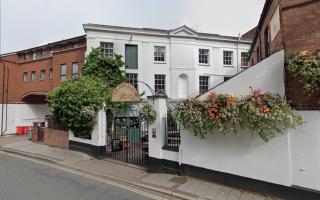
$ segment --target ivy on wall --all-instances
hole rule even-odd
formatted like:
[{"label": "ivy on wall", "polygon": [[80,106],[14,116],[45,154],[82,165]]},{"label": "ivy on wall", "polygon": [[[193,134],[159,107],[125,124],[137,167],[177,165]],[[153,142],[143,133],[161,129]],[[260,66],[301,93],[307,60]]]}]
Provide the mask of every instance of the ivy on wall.
[{"label": "ivy on wall", "polygon": [[294,128],[302,124],[302,119],[300,115],[288,105],[286,101],[282,100],[279,96],[268,93],[263,93],[259,90],[255,90],[251,89],[250,95],[245,96],[238,98],[228,94],[219,94],[211,93],[206,100],[199,100],[194,98],[185,100],[179,102],[175,110],[179,123],[185,128],[193,130],[194,134],[203,138],[210,133],[219,133],[224,135],[231,132],[236,133],[239,129],[243,130],[247,130],[254,134],[258,135],[261,139],[267,142],[278,133],[283,133],[285,129]]}]

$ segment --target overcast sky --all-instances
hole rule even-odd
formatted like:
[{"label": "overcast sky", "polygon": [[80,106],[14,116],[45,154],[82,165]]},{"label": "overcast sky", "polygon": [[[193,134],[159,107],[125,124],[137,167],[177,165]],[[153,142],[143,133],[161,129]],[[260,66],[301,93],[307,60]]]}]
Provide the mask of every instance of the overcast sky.
[{"label": "overcast sky", "polygon": [[185,24],[202,32],[214,33],[235,36],[239,33],[244,33],[257,25],[262,9],[265,0],[0,0],[2,5],[1,10],[1,53],[6,53],[52,42],[84,34],[82,23],[96,23],[121,26],[172,29]]}]

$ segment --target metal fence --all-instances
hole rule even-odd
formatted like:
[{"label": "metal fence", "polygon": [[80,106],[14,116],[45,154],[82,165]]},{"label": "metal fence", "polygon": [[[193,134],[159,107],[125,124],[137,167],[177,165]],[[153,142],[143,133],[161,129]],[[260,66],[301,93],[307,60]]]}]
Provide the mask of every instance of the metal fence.
[{"label": "metal fence", "polygon": [[166,135],[165,142],[165,149],[176,151],[179,151],[179,148],[181,140],[180,131],[180,127],[176,120],[173,118],[167,117],[169,118],[164,118],[165,126],[165,137]]}]

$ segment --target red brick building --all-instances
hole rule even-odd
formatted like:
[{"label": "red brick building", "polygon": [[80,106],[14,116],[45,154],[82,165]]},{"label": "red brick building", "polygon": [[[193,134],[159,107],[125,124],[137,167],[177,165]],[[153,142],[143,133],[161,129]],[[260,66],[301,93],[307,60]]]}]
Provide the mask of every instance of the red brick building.
[{"label": "red brick building", "polygon": [[1,79],[0,88],[0,115],[2,132],[11,133],[15,133],[15,127],[20,126],[27,126],[31,125],[33,121],[44,121],[44,116],[50,113],[48,108],[45,104],[45,99],[46,95],[64,80],[72,79],[72,77],[77,76],[81,73],[81,67],[84,63],[86,48],[86,36],[80,36],[20,51],[7,54],[0,56],[0,75]]},{"label": "red brick building", "polygon": [[[255,65],[272,54],[284,49],[284,55],[287,56],[293,53],[307,50],[308,51],[314,51],[320,47],[320,0],[266,0],[257,28],[251,49],[249,54],[249,61],[251,65]],[[312,95],[304,93],[302,86],[298,81],[294,79],[290,73],[286,72],[286,98],[293,106],[299,109],[312,109],[320,107],[320,94],[312,94]]]}]

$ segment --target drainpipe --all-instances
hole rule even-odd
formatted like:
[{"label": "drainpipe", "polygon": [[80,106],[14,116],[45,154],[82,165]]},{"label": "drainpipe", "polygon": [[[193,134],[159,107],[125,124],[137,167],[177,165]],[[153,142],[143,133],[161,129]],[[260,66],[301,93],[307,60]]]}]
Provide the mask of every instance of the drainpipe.
[{"label": "drainpipe", "polygon": [[240,37],[241,37],[239,32],[238,36],[237,45],[237,73],[239,73],[239,49]]},{"label": "drainpipe", "polygon": [[3,79],[2,86],[2,94],[1,109],[2,107],[1,112],[1,135],[2,137],[4,132],[3,129],[3,124],[4,118],[3,120],[4,114],[4,105],[5,101],[4,103],[5,99],[4,97],[5,93],[5,62],[1,61],[0,62],[2,65],[3,63],[3,74],[2,81]]}]

